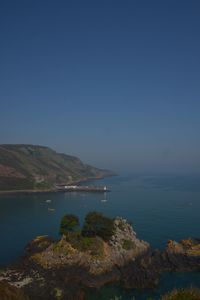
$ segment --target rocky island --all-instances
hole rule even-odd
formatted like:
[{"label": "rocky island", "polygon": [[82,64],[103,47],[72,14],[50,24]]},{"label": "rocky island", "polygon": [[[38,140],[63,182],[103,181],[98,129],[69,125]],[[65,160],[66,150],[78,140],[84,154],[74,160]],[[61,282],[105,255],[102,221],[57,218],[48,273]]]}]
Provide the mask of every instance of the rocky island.
[{"label": "rocky island", "polygon": [[56,184],[70,184],[91,179],[97,179],[113,175],[113,173],[107,170],[99,169],[83,163],[79,158],[69,155],[59,153],[47,147],[35,145],[19,144],[10,144],[8,145],[0,145],[0,192],[4,191],[28,191],[32,192],[41,191],[55,191]]},{"label": "rocky island", "polygon": [[41,236],[37,237],[26,246],[27,256],[20,260],[17,264],[1,271],[0,276],[0,282],[11,285],[10,288],[20,288],[20,293],[25,293],[27,297],[32,300],[61,299],[87,299],[87,289],[99,288],[106,284],[113,283],[119,283],[126,288],[136,288],[138,289],[155,287],[158,283],[160,274],[166,271],[200,271],[200,241],[196,239],[189,239],[178,242],[173,241],[169,241],[165,250],[163,251],[151,249],[149,243],[138,239],[130,223],[121,217],[117,217],[113,219],[96,212],[89,212],[86,217],[82,227],[80,227],[78,216],[72,215],[66,215],[61,219],[60,230],[61,237],[58,241],[46,236]]}]

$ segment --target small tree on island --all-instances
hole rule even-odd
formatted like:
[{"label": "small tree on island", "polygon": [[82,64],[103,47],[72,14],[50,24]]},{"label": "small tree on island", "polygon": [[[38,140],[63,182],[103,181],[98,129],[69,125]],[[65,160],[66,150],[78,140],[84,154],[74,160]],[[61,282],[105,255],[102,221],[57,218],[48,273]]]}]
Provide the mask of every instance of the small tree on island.
[{"label": "small tree on island", "polygon": [[78,217],[72,214],[67,214],[69,215],[65,215],[61,220],[60,227],[60,233],[61,235],[65,234],[63,235],[68,235],[68,234],[76,231],[77,229],[78,231],[79,225],[79,221]]},{"label": "small tree on island", "polygon": [[85,220],[82,231],[82,235],[88,237],[100,236],[103,240],[108,241],[114,233],[114,220],[105,216],[101,213],[95,212],[91,212],[86,215]]}]

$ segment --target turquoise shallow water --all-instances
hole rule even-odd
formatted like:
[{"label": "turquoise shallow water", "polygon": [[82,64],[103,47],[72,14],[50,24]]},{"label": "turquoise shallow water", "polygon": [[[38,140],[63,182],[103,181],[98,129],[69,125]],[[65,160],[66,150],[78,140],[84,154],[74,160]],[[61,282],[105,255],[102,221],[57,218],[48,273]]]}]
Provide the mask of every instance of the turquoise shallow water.
[{"label": "turquoise shallow water", "polygon": [[[66,193],[31,195],[0,195],[0,235],[1,240],[0,255],[0,264],[7,264],[16,260],[19,256],[23,255],[23,250],[26,243],[37,235],[41,235],[45,234],[58,237],[59,223],[62,216],[66,213],[73,213],[77,214],[82,222],[87,212],[93,210],[101,211],[112,217],[117,215],[122,216],[132,221],[134,229],[137,233],[138,237],[151,243],[152,247],[164,248],[168,239],[175,239],[177,240],[188,237],[200,237],[200,176],[196,175],[142,175],[132,174],[108,178],[94,182],[89,184],[108,185],[112,191],[106,194],[92,193]],[[200,287],[200,274],[167,274],[162,277],[160,287],[156,290],[151,292],[155,298],[164,291],[176,286],[194,285]],[[145,300],[147,295],[150,295],[150,291],[139,293],[132,291],[127,292],[119,289],[115,286],[110,286],[103,289],[97,293],[91,292],[90,299],[110,299],[114,294],[123,295],[123,299],[129,299],[133,295],[138,299]],[[54,212],[48,210],[48,208],[55,208]],[[51,203],[46,203],[47,198],[51,200]],[[101,201],[107,199],[106,203]]]}]

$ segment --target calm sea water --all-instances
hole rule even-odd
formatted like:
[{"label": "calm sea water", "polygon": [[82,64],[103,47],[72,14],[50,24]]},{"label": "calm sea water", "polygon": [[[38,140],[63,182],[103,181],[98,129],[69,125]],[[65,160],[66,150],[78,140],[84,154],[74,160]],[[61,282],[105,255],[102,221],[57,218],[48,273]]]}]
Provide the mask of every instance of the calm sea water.
[{"label": "calm sea water", "polygon": [[[103,194],[97,193],[66,193],[31,195],[0,195],[0,237],[1,241],[0,254],[0,264],[7,264],[15,261],[19,256],[23,255],[24,246],[33,238],[37,235],[50,235],[58,238],[59,225],[60,219],[65,213],[73,213],[79,216],[82,223],[86,212],[95,210],[103,212],[109,216],[121,216],[126,218],[131,221],[136,232],[139,238],[150,242],[153,247],[164,248],[168,239],[175,239],[177,240],[188,237],[200,237],[200,175],[142,175],[132,174],[130,175],[118,176],[97,181],[89,184],[108,185],[112,192]],[[156,299],[162,293],[174,287],[195,285],[194,286],[200,287],[200,274],[191,273],[189,274],[166,274],[161,278],[161,282],[158,288],[154,291],[139,292],[131,291],[124,291],[115,286],[106,287],[97,292],[92,292],[89,297],[91,299],[103,299],[107,300],[117,295],[121,295],[124,300],[130,299],[134,295],[138,300],[146,299],[147,296],[152,296]],[[48,208],[54,208],[56,211],[49,211]],[[45,201],[51,199],[51,204]]]}]

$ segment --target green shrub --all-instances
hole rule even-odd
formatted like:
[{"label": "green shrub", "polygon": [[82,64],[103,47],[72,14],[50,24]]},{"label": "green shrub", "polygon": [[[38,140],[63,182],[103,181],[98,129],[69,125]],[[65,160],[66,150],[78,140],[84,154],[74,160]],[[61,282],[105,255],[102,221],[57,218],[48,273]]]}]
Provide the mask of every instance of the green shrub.
[{"label": "green shrub", "polygon": [[91,255],[96,256],[101,256],[103,253],[103,240],[97,237],[86,237],[82,236],[80,232],[72,232],[67,235],[66,239],[72,246],[72,247],[77,249],[77,250],[85,252],[86,251],[90,252]]},{"label": "green shrub", "polygon": [[79,226],[79,220],[77,216],[70,214],[69,215],[65,215],[61,220],[60,227],[60,234],[63,235],[61,234],[67,235],[71,232],[73,232],[77,230],[78,230]]},{"label": "green shrub", "polygon": [[93,237],[98,236],[102,238],[103,240],[108,241],[114,233],[114,220],[103,215],[103,214],[95,212],[91,212],[89,213],[88,213],[85,219],[85,222],[82,231],[82,235],[86,237]]},{"label": "green shrub", "polygon": [[130,250],[134,248],[134,242],[130,240],[126,239],[124,240],[123,241],[122,248],[126,250]]},{"label": "green shrub", "polygon": [[191,288],[189,289],[180,289],[178,290],[176,289],[169,293],[161,297],[161,300],[200,300],[200,290],[198,289]]}]

